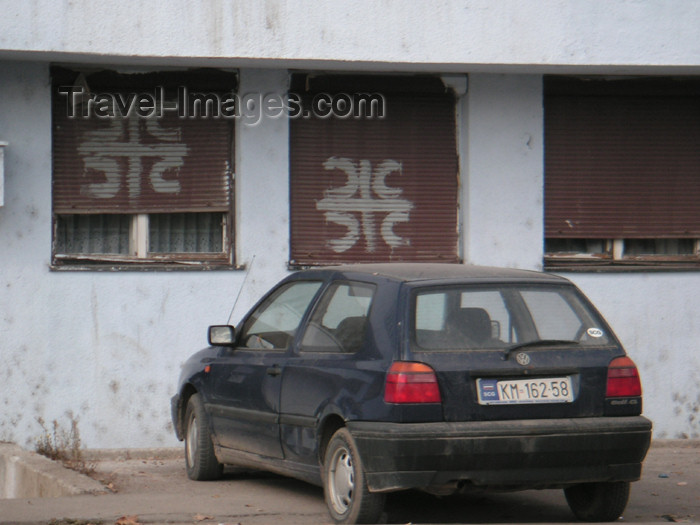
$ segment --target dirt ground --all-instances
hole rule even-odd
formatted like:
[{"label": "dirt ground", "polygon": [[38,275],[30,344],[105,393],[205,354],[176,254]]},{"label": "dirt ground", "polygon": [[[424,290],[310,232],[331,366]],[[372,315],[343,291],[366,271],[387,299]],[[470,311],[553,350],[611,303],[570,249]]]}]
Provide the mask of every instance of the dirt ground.
[{"label": "dirt ground", "polygon": [[[97,474],[112,490],[122,494],[136,494],[151,493],[160,494],[188,492],[206,499],[235,498],[241,495],[248,519],[270,512],[277,512],[275,504],[272,509],[267,501],[282,501],[287,497],[306,500],[308,510],[322,521],[326,521],[322,490],[294,480],[254,471],[227,470],[224,480],[204,483],[191,482],[186,476],[184,462],[180,457],[101,461],[97,465]],[[421,522],[442,523],[498,523],[564,522],[573,520],[561,490],[548,490],[506,494],[494,494],[440,498],[417,492],[393,494],[388,499],[386,520],[395,523]],[[632,494],[623,521],[632,522],[683,522],[700,523],[700,442],[689,441],[672,446],[660,445],[652,447],[645,463],[642,481],[633,484]],[[208,516],[206,512],[198,516]]]},{"label": "dirt ground", "polygon": [[[194,482],[187,478],[181,449],[134,457],[127,452],[118,457],[97,456],[95,476],[106,486],[104,494],[46,498],[0,500],[0,525],[135,525],[158,524],[178,525],[293,524],[329,523],[322,490],[302,482],[266,473],[228,469],[223,479],[212,482]],[[574,519],[561,490],[545,490],[446,497],[441,498],[414,491],[388,495],[384,523],[571,523]],[[621,522],[640,523],[662,523],[673,522],[700,523],[700,441],[658,442],[651,449],[645,463],[642,481],[633,484],[631,497]]]}]

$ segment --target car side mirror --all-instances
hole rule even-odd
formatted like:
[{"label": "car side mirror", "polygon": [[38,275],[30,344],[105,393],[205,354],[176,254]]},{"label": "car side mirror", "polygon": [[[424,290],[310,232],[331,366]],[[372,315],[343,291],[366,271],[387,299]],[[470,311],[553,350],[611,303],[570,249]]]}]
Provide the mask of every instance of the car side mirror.
[{"label": "car side mirror", "polygon": [[235,327],[228,325],[215,325],[208,328],[208,341],[211,346],[226,346],[233,347],[235,344]]}]

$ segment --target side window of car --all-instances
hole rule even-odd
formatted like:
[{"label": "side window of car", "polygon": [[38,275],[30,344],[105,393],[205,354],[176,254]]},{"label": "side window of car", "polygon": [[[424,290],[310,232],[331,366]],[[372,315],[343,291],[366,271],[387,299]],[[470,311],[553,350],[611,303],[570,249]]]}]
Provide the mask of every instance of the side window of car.
[{"label": "side window of car", "polygon": [[301,281],[289,283],[280,288],[267,299],[247,320],[240,339],[242,347],[254,349],[286,349],[292,341],[300,324],[301,320],[322,283],[313,281]]},{"label": "side window of car", "polygon": [[375,286],[367,283],[345,282],[339,282],[330,286],[313,314],[302,340],[302,351],[309,352],[342,353],[354,353],[359,351],[363,346],[367,330],[369,309],[375,292]]}]

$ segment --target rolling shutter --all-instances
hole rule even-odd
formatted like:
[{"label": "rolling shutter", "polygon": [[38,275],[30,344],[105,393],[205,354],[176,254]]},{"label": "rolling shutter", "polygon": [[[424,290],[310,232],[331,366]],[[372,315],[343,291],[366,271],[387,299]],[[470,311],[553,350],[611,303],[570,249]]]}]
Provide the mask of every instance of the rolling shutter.
[{"label": "rolling shutter", "polygon": [[77,110],[70,96],[60,95],[59,90],[73,84],[78,73],[53,68],[53,204],[55,214],[221,212],[230,212],[230,189],[233,125],[229,118],[209,118],[192,118],[177,112],[183,110],[183,99],[177,99],[183,88],[192,92],[203,91],[220,100],[235,91],[235,76],[229,73],[183,73],[123,75],[111,72],[96,73],[86,78],[91,93],[105,95],[126,104],[133,95],[147,94],[159,106],[148,119],[139,116],[132,105],[127,115],[117,112],[116,116],[101,117],[94,106],[88,112],[85,100]]},{"label": "rolling shutter", "polygon": [[421,261],[454,262],[458,260],[458,161],[456,151],[454,95],[437,78],[327,77],[297,77],[292,83],[292,92],[297,88],[305,91],[305,111],[310,111],[309,101],[318,93],[381,93],[384,98],[385,117],[381,118],[297,118],[290,122],[291,215],[291,263],[301,265],[380,261]]},{"label": "rolling shutter", "polygon": [[545,83],[545,143],[546,159],[545,192],[545,232],[547,238],[700,238],[700,97],[699,83],[659,79],[645,81],[585,81],[553,78]]}]

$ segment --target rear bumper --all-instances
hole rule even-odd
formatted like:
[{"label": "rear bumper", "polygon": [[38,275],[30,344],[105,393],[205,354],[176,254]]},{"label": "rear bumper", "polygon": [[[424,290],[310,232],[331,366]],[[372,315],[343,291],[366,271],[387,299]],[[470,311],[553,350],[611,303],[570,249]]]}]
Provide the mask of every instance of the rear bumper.
[{"label": "rear bumper", "polygon": [[349,422],[348,427],[356,442],[363,462],[370,491],[387,491],[455,485],[464,482],[483,487],[509,489],[560,487],[583,482],[608,481],[635,481],[641,477],[641,465],[651,442],[651,421],[641,416],[631,417],[609,417],[481,422],[400,424],[395,423]]}]

